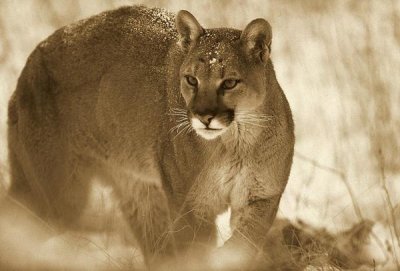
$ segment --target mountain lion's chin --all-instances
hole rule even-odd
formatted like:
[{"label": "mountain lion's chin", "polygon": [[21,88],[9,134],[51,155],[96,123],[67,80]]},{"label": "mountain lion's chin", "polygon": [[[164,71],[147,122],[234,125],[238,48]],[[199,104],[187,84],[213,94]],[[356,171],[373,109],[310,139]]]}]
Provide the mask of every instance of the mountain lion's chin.
[{"label": "mountain lion's chin", "polygon": [[223,134],[227,129],[210,129],[202,128],[199,128],[195,129],[196,133],[201,137],[207,140],[212,140]]}]

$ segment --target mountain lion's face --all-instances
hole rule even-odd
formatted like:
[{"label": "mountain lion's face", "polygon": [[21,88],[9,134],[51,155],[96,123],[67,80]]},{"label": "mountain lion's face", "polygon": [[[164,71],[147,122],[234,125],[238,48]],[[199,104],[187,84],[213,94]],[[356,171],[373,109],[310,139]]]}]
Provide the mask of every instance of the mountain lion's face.
[{"label": "mountain lion's face", "polygon": [[239,34],[230,32],[228,36],[225,29],[220,35],[212,32],[207,34],[200,38],[199,43],[188,54],[181,68],[180,76],[181,78],[181,92],[186,102],[189,118],[193,127],[197,134],[207,139],[213,139],[225,132],[232,123],[239,120],[240,112],[247,112],[258,107],[262,103],[265,93],[265,82],[264,67],[261,62],[257,63],[251,63],[251,60],[246,58],[240,47],[240,38]]},{"label": "mountain lion's face", "polygon": [[[266,94],[266,80],[265,63],[269,48],[264,41],[267,36],[264,28],[270,26],[266,21],[258,22],[253,21],[243,32],[229,29],[213,29],[205,31],[191,15],[181,14],[177,18],[177,27],[181,37],[180,43],[186,55],[180,70],[180,91],[186,103],[188,117],[194,130],[197,134],[206,139],[213,139],[225,133],[234,122],[249,123],[256,115],[256,110],[264,101]],[[257,36],[261,33],[261,38]]]}]

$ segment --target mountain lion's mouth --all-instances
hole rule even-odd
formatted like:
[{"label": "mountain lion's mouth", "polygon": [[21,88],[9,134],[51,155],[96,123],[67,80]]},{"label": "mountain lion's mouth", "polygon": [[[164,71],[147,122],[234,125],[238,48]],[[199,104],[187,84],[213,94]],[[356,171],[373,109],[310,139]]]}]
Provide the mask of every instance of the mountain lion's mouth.
[{"label": "mountain lion's mouth", "polygon": [[191,118],[192,126],[198,135],[205,139],[209,140],[214,139],[219,136],[223,134],[226,130],[227,127],[216,118],[211,119],[208,123],[200,120],[196,117]]},{"label": "mountain lion's mouth", "polygon": [[220,131],[224,129],[210,128],[208,127],[206,128],[201,129],[203,130],[216,131]]},{"label": "mountain lion's mouth", "polygon": [[210,140],[214,139],[223,134],[225,129],[206,128],[205,128],[197,128],[195,130],[197,134],[205,139]]}]

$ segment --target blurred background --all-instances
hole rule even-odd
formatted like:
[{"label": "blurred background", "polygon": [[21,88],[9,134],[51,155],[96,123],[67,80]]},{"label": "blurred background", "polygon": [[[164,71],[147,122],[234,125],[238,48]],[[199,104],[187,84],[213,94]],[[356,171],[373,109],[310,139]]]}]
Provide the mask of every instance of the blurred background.
[{"label": "blurred background", "polygon": [[8,186],[6,134],[7,102],[15,87],[18,77],[28,56],[38,43],[60,27],[103,11],[124,5],[141,4],[165,8],[175,12],[181,9],[188,9],[205,28],[225,26],[242,29],[253,19],[261,17],[269,21],[273,28],[272,58],[279,81],[286,94],[292,109],[296,126],[296,152],[289,182],[280,206],[279,216],[293,220],[300,219],[311,225],[335,232],[341,231],[364,219],[375,221],[377,235],[392,257],[387,260],[392,267],[398,264],[400,224],[400,1],[363,1],[351,0],[335,1],[265,0],[173,1],[160,0],[134,1],[89,0],[73,1],[29,0],[23,1],[1,0],[0,5],[0,193],[4,194]]}]

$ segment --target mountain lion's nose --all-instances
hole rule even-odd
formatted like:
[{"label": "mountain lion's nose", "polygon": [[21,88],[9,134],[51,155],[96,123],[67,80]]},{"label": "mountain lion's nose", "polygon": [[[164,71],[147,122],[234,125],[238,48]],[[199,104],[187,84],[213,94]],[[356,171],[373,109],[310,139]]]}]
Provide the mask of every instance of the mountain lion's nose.
[{"label": "mountain lion's nose", "polygon": [[208,126],[211,122],[214,117],[215,116],[210,114],[202,115],[197,114],[195,115],[205,126],[209,127]]}]

